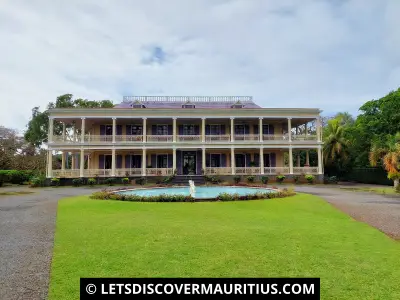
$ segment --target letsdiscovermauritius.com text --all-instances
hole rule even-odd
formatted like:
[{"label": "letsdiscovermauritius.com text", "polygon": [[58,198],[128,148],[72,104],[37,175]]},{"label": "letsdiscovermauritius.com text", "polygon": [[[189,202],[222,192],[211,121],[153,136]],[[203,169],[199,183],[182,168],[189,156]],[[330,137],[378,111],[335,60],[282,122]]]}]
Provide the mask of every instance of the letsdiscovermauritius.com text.
[{"label": "letsdiscovermauritius.com text", "polygon": [[208,295],[225,294],[272,294],[305,294],[314,295],[314,284],[284,284],[281,291],[278,288],[278,284],[260,284],[258,283],[230,284],[154,284],[150,283],[146,284],[135,284],[111,283],[109,284],[101,284],[101,293],[104,295],[145,294],[149,295],[154,294],[182,294],[193,295],[197,294],[201,295],[210,294]]}]

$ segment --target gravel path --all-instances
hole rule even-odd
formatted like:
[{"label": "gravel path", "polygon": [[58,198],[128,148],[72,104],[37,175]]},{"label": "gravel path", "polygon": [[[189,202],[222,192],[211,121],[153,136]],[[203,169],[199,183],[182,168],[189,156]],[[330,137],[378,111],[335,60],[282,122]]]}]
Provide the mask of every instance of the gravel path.
[{"label": "gravel path", "polygon": [[[0,299],[12,300],[17,299],[46,299],[48,287],[57,209],[57,201],[61,198],[77,195],[89,194],[95,189],[83,188],[61,188],[31,189],[23,187],[15,188],[1,188],[1,192],[21,190],[36,191],[32,194],[7,196],[0,196]],[[321,186],[305,186],[296,186],[296,191],[308,193],[320,196],[339,209],[351,215],[354,219],[368,223],[396,239],[400,239],[400,198],[386,196],[369,193],[351,192],[336,188]]]},{"label": "gravel path", "polygon": [[359,221],[367,223],[395,239],[400,240],[400,197],[397,195],[382,195],[365,192],[361,192],[347,191],[344,189],[327,187],[323,186],[300,186],[295,189],[300,192],[313,194],[319,196],[327,201],[340,210],[346,213],[355,219]]},{"label": "gravel path", "polygon": [[0,299],[12,300],[17,299],[46,299],[49,279],[49,275],[52,253],[58,200],[65,197],[89,193],[93,191],[85,188],[64,188],[30,189],[26,187],[5,187],[0,189],[1,192],[12,191],[36,191],[31,194],[6,196],[0,194]]}]

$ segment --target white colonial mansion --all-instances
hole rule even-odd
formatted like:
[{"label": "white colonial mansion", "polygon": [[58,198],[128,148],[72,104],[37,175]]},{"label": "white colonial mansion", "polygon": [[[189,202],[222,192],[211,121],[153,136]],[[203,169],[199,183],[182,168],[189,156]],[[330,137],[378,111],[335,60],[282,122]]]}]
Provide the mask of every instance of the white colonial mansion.
[{"label": "white colonial mansion", "polygon": [[[166,176],[171,174],[184,175],[188,174],[199,175],[209,174],[228,175],[323,174],[320,110],[312,108],[263,108],[254,103],[252,97],[243,96],[215,97],[201,96],[130,96],[124,98],[123,102],[113,108],[70,108],[50,110],[48,146],[47,177],[71,178],[100,176],[105,177]],[[61,168],[53,169],[52,155],[62,152]],[[314,166],[310,166],[309,151],[316,151],[318,159]],[[302,165],[297,157],[295,166],[293,157],[298,155],[304,150],[306,158]],[[62,133],[54,135],[55,125],[62,128]]]}]

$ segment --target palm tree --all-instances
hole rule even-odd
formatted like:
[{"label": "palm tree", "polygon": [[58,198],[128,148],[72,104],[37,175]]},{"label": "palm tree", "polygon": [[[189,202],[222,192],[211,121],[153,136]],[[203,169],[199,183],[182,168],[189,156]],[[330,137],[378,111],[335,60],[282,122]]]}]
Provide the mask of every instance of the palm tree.
[{"label": "palm tree", "polygon": [[377,166],[378,161],[382,161],[383,166],[388,173],[388,178],[394,180],[394,187],[397,188],[399,184],[400,174],[400,132],[393,136],[389,136],[383,141],[375,141],[372,146],[369,155],[369,159],[371,166]]},{"label": "palm tree", "polygon": [[328,120],[328,124],[324,131],[325,138],[324,139],[324,146],[323,150],[324,154],[324,161],[326,165],[331,165],[339,159],[345,161],[348,157],[348,150],[349,142],[344,136],[344,127],[340,125],[340,121],[337,119],[333,119],[329,121]]}]

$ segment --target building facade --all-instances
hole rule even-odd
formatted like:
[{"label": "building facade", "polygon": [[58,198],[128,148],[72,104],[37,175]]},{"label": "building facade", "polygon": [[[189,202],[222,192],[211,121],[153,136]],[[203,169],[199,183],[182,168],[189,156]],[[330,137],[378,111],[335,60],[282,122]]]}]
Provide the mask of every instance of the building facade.
[{"label": "building facade", "polygon": [[[262,108],[252,101],[252,97],[238,96],[223,97],[157,96],[125,96],[123,102],[113,108],[67,108],[50,110],[47,169],[47,177],[69,178],[90,177],[128,177],[182,175],[230,175],[323,174],[320,109],[288,108]],[[62,159],[60,168],[53,168],[53,157],[54,153],[61,153]],[[310,166],[309,151],[317,151],[317,164]],[[305,152],[306,158],[302,165],[299,158],[301,150]],[[55,125],[59,130],[60,134],[55,134]]]}]

